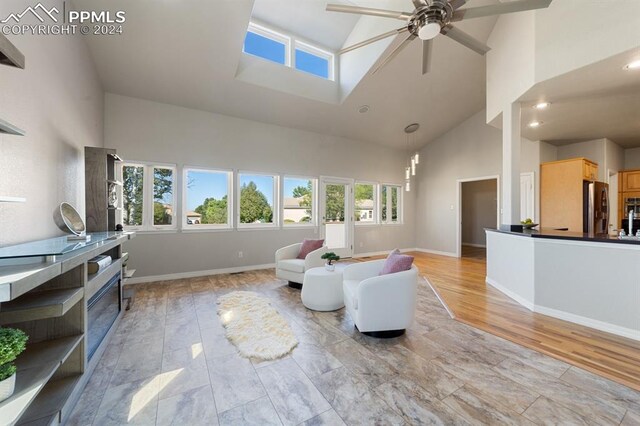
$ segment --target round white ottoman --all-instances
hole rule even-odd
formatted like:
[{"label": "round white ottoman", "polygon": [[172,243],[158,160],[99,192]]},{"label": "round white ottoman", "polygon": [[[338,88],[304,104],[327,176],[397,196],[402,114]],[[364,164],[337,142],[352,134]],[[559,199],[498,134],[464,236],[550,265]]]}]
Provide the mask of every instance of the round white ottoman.
[{"label": "round white ottoman", "polygon": [[322,311],[333,311],[344,307],[343,294],[343,276],[342,271],[348,265],[344,264],[335,264],[335,271],[327,271],[324,266],[310,269],[305,272],[301,294],[301,298],[304,305],[311,310]]}]

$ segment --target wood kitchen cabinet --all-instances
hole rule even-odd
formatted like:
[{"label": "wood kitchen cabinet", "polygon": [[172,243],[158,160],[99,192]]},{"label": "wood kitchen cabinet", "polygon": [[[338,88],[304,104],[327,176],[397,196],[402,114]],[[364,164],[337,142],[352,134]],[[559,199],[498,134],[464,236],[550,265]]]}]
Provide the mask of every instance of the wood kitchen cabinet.
[{"label": "wood kitchen cabinet", "polygon": [[[629,208],[628,199],[640,199],[640,170],[625,170],[618,173],[619,190],[618,197],[618,221],[617,225],[619,229],[623,229],[622,222],[623,219],[627,218]],[[634,205],[636,204],[635,200],[630,204]]]},{"label": "wood kitchen cabinet", "polygon": [[622,176],[622,192],[636,191],[640,191],[640,170],[631,170],[629,171],[625,171],[621,172]]},{"label": "wood kitchen cabinet", "polygon": [[566,228],[573,232],[583,232],[583,182],[597,180],[598,174],[598,164],[586,158],[576,158],[551,162],[541,164],[540,203],[540,224],[542,228]]}]

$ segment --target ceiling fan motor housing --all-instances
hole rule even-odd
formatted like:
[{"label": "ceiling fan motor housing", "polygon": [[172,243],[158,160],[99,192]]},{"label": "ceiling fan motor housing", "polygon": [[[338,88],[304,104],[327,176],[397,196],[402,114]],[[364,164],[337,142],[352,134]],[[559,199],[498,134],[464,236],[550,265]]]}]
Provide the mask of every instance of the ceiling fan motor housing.
[{"label": "ceiling fan motor housing", "polygon": [[[438,29],[432,24],[437,24],[441,28],[449,24],[454,11],[451,5],[445,1],[435,0],[430,4],[415,10],[408,23],[408,28],[411,33],[423,39],[430,39],[436,36],[435,29]],[[421,29],[424,32],[421,34]]]}]

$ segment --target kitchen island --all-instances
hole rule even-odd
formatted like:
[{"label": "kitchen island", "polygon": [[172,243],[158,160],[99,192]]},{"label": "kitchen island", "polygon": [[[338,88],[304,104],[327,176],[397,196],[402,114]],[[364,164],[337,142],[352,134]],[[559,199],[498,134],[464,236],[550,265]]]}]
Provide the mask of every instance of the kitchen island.
[{"label": "kitchen island", "polygon": [[640,340],[640,240],[622,240],[614,236],[603,235],[591,236],[587,234],[553,230],[529,231],[518,231],[487,229],[487,271],[486,282],[530,310],[625,337]]}]

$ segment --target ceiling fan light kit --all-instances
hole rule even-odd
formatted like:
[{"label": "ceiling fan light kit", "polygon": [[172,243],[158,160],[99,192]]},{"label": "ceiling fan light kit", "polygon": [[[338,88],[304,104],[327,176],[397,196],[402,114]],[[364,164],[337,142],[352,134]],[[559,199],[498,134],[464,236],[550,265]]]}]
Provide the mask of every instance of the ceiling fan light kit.
[{"label": "ceiling fan light kit", "polygon": [[328,4],[326,10],[332,12],[359,14],[406,21],[405,26],[363,41],[342,49],[338,54],[343,54],[392,36],[408,33],[404,40],[382,59],[371,73],[375,73],[398,55],[414,39],[418,38],[423,42],[422,74],[427,74],[429,70],[432,41],[439,33],[450,38],[481,55],[485,55],[490,49],[486,44],[474,38],[450,24],[452,23],[470,19],[545,8],[551,4],[552,0],[515,0],[507,3],[471,8],[459,9],[466,4],[467,0],[411,0],[414,7],[413,12],[394,11],[348,5]]}]

